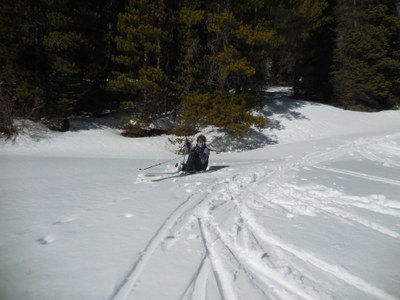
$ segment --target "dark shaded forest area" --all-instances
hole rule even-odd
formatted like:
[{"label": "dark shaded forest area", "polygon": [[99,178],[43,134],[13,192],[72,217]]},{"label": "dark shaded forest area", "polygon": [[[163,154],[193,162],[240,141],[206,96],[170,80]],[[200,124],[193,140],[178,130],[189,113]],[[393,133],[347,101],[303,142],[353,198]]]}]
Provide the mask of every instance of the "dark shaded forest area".
[{"label": "dark shaded forest area", "polygon": [[264,89],[271,85],[281,84],[294,86],[294,96],[355,110],[374,111],[397,108],[400,104],[400,6],[398,0],[278,0],[248,0],[244,1],[224,0],[203,1],[191,0],[132,0],[128,1],[104,0],[77,1],[73,0],[7,0],[0,2],[0,131],[8,135],[14,134],[13,117],[21,117],[43,122],[58,130],[68,129],[61,120],[67,120],[70,115],[88,113],[93,115],[128,107],[135,109],[137,124],[143,127],[161,115],[170,114],[174,116],[182,134],[194,131],[202,126],[211,124],[241,135],[253,124],[264,126],[268,121],[249,112],[260,105]]}]

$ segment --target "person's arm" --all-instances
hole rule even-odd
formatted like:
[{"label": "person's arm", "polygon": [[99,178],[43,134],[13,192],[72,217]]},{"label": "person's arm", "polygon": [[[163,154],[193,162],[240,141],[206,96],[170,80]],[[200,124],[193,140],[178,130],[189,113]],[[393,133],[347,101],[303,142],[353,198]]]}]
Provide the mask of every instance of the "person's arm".
[{"label": "person's arm", "polygon": [[200,159],[202,164],[205,164],[207,161],[209,157],[209,149],[207,148],[206,147],[202,153],[200,153]]}]

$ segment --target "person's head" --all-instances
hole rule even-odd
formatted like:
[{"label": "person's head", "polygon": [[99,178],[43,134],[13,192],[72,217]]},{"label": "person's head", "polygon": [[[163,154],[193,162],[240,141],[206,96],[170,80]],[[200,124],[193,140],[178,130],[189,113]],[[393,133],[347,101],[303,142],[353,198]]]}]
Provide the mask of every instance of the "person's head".
[{"label": "person's head", "polygon": [[201,134],[201,136],[200,134],[197,138],[197,144],[200,144],[198,145],[203,144],[203,146],[206,142],[206,138],[205,136]]}]

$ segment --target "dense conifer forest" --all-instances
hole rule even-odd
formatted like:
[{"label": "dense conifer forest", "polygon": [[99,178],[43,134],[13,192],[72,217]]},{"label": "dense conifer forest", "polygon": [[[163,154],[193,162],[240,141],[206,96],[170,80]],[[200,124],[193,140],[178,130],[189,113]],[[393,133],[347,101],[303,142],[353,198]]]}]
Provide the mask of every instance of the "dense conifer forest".
[{"label": "dense conifer forest", "polygon": [[6,0],[0,2],[0,131],[11,135],[15,130],[12,121],[15,116],[49,123],[50,128],[53,120],[63,120],[74,114],[89,113],[95,115],[128,107],[133,108],[137,122],[143,127],[157,117],[167,114],[174,116],[182,134],[196,131],[199,127],[212,124],[242,136],[251,125],[263,126],[267,120],[249,113],[260,105],[264,89],[271,85],[281,84],[293,86],[294,97],[318,101],[349,109],[372,111],[398,108],[400,104],[400,5],[398,0],[214,0],[210,1],[188,0],[89,0],[85,1],[65,0]]}]

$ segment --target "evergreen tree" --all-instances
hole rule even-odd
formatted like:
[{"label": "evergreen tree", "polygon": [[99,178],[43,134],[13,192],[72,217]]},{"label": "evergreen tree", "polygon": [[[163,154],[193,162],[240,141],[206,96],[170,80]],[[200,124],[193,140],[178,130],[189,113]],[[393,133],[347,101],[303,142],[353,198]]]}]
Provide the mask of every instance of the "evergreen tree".
[{"label": "evergreen tree", "polygon": [[275,29],[273,29],[269,14],[270,6],[269,1],[257,0],[243,2],[234,2],[233,10],[241,21],[241,23],[235,33],[237,41],[235,43],[240,51],[250,63],[255,72],[251,77],[251,81],[248,77],[242,77],[241,87],[240,90],[245,91],[250,89],[254,91],[263,90],[270,80],[269,76],[270,68],[269,64],[273,50],[278,46],[279,40]]},{"label": "evergreen tree", "polygon": [[83,66],[87,52],[87,48],[91,46],[88,41],[77,29],[75,6],[74,1],[63,0],[57,1],[46,0],[46,11],[45,15],[46,29],[42,43],[47,55],[48,63],[46,71],[47,73],[44,82],[46,88],[47,114],[57,116],[63,115],[68,116],[73,110],[79,101],[85,94],[84,73]]},{"label": "evergreen tree", "polygon": [[43,30],[43,26],[41,22],[43,14],[43,8],[40,2],[22,0],[4,1],[0,2],[0,78],[2,94],[6,93],[7,97],[2,98],[13,102],[9,105],[14,113],[32,118],[37,118],[42,115],[45,104],[44,88],[41,82],[41,78],[42,71],[46,62],[45,54],[40,44],[40,38]]},{"label": "evergreen tree", "polygon": [[117,108],[119,104],[117,95],[112,94],[107,89],[107,80],[111,75],[113,64],[111,57],[115,50],[115,44],[113,40],[116,33],[117,19],[118,13],[123,10],[124,6],[123,1],[104,0],[89,0],[74,3],[75,9],[74,13],[76,17],[74,21],[76,29],[87,41],[87,46],[83,49],[79,49],[79,59],[77,63],[81,66],[83,79],[83,87],[84,95],[80,98],[76,109],[79,111],[87,111],[95,113],[101,112],[107,108]]},{"label": "evergreen tree", "polygon": [[177,17],[177,21],[180,43],[180,54],[177,63],[174,82],[178,93],[185,94],[195,91],[201,91],[204,87],[204,80],[202,80],[205,71],[204,52],[205,34],[204,36],[205,17],[206,11],[201,5],[202,1],[190,0],[183,0],[180,6],[179,13]]},{"label": "evergreen tree", "polygon": [[307,15],[311,14],[313,19],[311,28],[307,37],[302,45],[299,60],[295,65],[294,75],[294,79],[298,79],[293,82],[294,89],[296,97],[305,96],[309,99],[315,100],[321,102],[330,103],[332,94],[331,78],[330,74],[333,61],[333,53],[335,37],[335,26],[333,14],[335,5],[335,1],[320,1],[320,3],[314,2],[315,7],[308,6],[309,12],[303,10],[303,14]]},{"label": "evergreen tree", "polygon": [[343,1],[338,2],[337,15],[337,42],[335,53],[333,80],[335,100],[338,105],[348,108],[366,110],[378,110],[391,108],[399,104],[400,90],[400,58],[399,37],[400,23],[396,8],[397,1],[380,0],[370,1]]},{"label": "evergreen tree", "polygon": [[279,83],[291,84],[294,88],[295,96],[306,96],[314,98],[329,98],[330,92],[330,79],[329,75],[332,58],[332,52],[334,36],[334,21],[332,17],[332,10],[334,6],[334,1],[322,0],[315,1],[309,0],[286,0],[276,3],[276,7],[272,13],[271,18],[280,38],[280,44],[273,57],[273,78]]},{"label": "evergreen tree", "polygon": [[262,46],[269,45],[273,32],[266,27],[263,19],[256,20],[254,15],[249,18],[248,6],[256,11],[264,7],[261,1],[253,1],[247,6],[235,6],[233,1],[221,1],[199,2],[187,1],[187,6],[183,6],[181,13],[186,36],[183,52],[182,74],[186,74],[190,80],[184,85],[183,104],[183,117],[185,126],[192,130],[204,124],[211,124],[223,127],[242,136],[253,123],[265,124],[265,119],[252,117],[248,111],[254,106],[254,91],[261,86],[261,83],[265,73],[266,50]]},{"label": "evergreen tree", "polygon": [[366,1],[344,0],[254,0],[244,1],[222,0],[205,1],[195,0],[132,0],[120,1],[104,0],[80,2],[76,0],[16,0],[0,2],[0,89],[2,113],[0,123],[3,130],[11,131],[9,114],[16,114],[33,119],[67,116],[72,112],[83,111],[99,112],[108,107],[118,107],[119,103],[134,105],[145,119],[173,110],[180,104],[184,129],[192,131],[209,124],[223,127],[242,136],[252,124],[265,125],[265,119],[253,117],[250,112],[262,99],[261,90],[270,83],[293,84],[296,95],[328,101],[333,90],[335,104],[350,108],[373,110],[386,109],[400,105],[400,28],[398,0],[372,0]]},{"label": "evergreen tree", "polygon": [[126,96],[125,104],[136,105],[142,114],[150,115],[166,111],[167,107],[167,103],[168,79],[165,73],[165,56],[164,49],[168,39],[168,33],[164,28],[166,21],[165,6],[163,0],[152,1],[130,0],[123,13],[119,14],[118,19],[118,30],[119,34],[115,39],[116,44],[119,54],[114,56],[113,60],[121,66],[114,72],[114,79],[110,82],[109,86],[112,90],[123,92]]},{"label": "evergreen tree", "polygon": [[96,58],[104,56],[104,52],[95,44],[96,40],[104,40],[102,35],[94,35],[90,28],[96,27],[91,24],[102,24],[100,18],[94,17],[101,8],[92,6],[95,1],[88,2],[84,5],[72,0],[56,1],[45,0],[31,1],[19,0],[11,2],[1,2],[0,19],[2,33],[0,39],[0,60],[1,64],[0,75],[3,87],[9,90],[10,99],[14,99],[13,112],[34,119],[38,119],[44,116],[49,117],[67,116],[76,108],[77,104],[85,101],[92,90],[99,86],[93,83],[98,77],[106,77],[100,66],[104,65],[104,59]]}]

